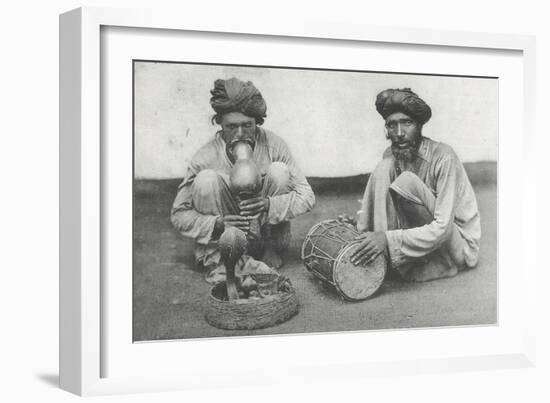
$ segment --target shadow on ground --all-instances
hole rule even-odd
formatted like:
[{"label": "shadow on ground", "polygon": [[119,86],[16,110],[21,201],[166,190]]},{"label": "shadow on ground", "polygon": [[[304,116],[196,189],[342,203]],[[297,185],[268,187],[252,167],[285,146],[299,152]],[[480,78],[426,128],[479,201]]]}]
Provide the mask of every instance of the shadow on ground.
[{"label": "shadow on ground", "polygon": [[497,278],[496,163],[480,163],[467,165],[468,173],[474,186],[482,220],[482,243],[478,268],[461,273],[453,278],[423,283],[408,283],[388,278],[373,297],[363,302],[353,303],[343,301],[334,289],[316,278],[305,270],[299,257],[301,243],[311,226],[320,221],[342,213],[355,214],[368,176],[360,176],[339,181],[310,178],[318,199],[314,211],[292,221],[292,244],[281,273],[290,278],[296,290],[300,304],[300,313],[288,321],[272,328],[249,331],[230,331],[214,328],[204,320],[205,302],[210,287],[203,279],[203,273],[196,268],[193,261],[193,244],[179,236],[170,225],[169,212],[179,181],[135,181],[134,218],[133,319],[133,337],[135,341],[175,339],[205,337],[324,332],[334,331],[495,324],[497,320]]},{"label": "shadow on ground", "polygon": [[37,379],[39,379],[46,384],[55,387],[59,387],[59,375],[57,374],[51,374],[39,373],[41,374],[36,374]]}]

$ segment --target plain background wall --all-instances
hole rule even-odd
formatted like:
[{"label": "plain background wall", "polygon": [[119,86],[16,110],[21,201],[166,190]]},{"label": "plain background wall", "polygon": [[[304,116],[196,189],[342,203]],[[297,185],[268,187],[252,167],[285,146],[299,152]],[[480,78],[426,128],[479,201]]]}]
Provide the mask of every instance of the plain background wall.
[{"label": "plain background wall", "polygon": [[390,401],[455,402],[547,402],[549,398],[550,361],[548,312],[550,297],[546,289],[550,281],[548,265],[542,258],[547,239],[548,213],[544,206],[549,194],[544,182],[549,144],[547,121],[550,62],[550,33],[545,3],[537,1],[506,2],[470,0],[449,3],[432,0],[377,2],[354,2],[343,0],[328,3],[268,2],[248,1],[248,7],[253,13],[245,14],[245,1],[194,1],[183,4],[179,1],[92,1],[86,0],[45,2],[32,0],[4,3],[2,10],[0,30],[2,57],[0,65],[0,88],[2,96],[2,141],[1,152],[2,192],[0,197],[2,246],[0,306],[2,322],[0,337],[0,371],[2,402],[76,402],[81,400],[56,388],[58,357],[58,48],[58,14],[81,5],[97,5],[120,7],[183,6],[183,12],[231,14],[238,18],[270,18],[282,21],[310,14],[326,20],[351,20],[368,24],[427,28],[537,34],[539,89],[537,96],[538,122],[538,156],[531,161],[518,161],[518,168],[529,174],[538,171],[541,185],[538,189],[539,211],[538,241],[539,247],[539,294],[538,368],[532,369],[353,379],[346,383],[262,387],[251,389],[195,391],[146,395],[91,398],[91,402],[236,402],[251,401],[274,402],[289,401],[326,402]]},{"label": "plain background wall", "polygon": [[379,161],[383,151],[389,144],[384,135],[384,121],[374,107],[376,95],[385,89],[409,87],[431,106],[433,117],[424,127],[424,135],[451,145],[463,162],[496,161],[498,153],[498,83],[496,79],[328,71],[144,62],[136,62],[134,66],[135,79],[135,174],[138,179],[167,178],[181,178],[185,173],[189,160],[197,149],[212,137],[219,127],[210,123],[213,112],[209,104],[210,92],[216,79],[236,77],[244,81],[252,81],[261,92],[267,104],[267,117],[263,127],[276,133],[285,140],[306,176],[337,177],[356,175],[371,172]]}]

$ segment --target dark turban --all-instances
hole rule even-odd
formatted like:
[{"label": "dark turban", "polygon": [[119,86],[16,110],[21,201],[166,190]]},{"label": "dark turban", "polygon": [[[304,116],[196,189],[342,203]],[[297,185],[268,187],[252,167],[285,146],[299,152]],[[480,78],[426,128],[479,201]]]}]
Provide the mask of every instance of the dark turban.
[{"label": "dark turban", "polygon": [[244,82],[236,78],[232,78],[227,80],[217,79],[214,84],[214,88],[211,92],[212,96],[210,100],[210,104],[215,112],[219,116],[232,112],[239,112],[256,119],[260,124],[266,116],[266,104],[260,92],[250,81]]},{"label": "dark turban", "polygon": [[377,96],[375,105],[377,110],[382,116],[385,119],[392,114],[398,112],[402,112],[423,125],[425,123],[430,119],[432,114],[431,109],[422,99],[409,88],[405,88],[401,89],[389,89],[381,92]]}]

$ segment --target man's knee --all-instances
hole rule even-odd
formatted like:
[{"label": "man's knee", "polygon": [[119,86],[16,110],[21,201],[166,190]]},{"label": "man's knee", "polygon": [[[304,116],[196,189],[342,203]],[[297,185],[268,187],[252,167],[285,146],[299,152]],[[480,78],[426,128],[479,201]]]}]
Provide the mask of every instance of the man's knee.
[{"label": "man's knee", "polygon": [[269,181],[270,183],[278,188],[284,188],[288,186],[290,182],[290,171],[288,167],[284,162],[277,161],[272,163],[271,164],[267,172],[265,180]]},{"label": "man's knee", "polygon": [[226,215],[230,214],[234,215],[239,213],[238,205],[229,188],[226,177],[221,174],[209,168],[198,173],[194,180],[192,194],[193,207],[200,213],[208,215]]},{"label": "man's knee", "polygon": [[222,179],[220,177],[214,170],[206,169],[199,172],[196,176],[194,180],[193,187],[193,194],[200,197],[206,197],[213,196],[219,188]]},{"label": "man's knee", "polygon": [[409,228],[422,226],[431,222],[433,218],[434,197],[426,186],[418,176],[411,172],[405,171],[397,178],[393,182],[390,186],[390,194],[394,204],[402,220],[405,227]]},{"label": "man's knee", "polygon": [[435,206],[435,197],[432,191],[417,175],[409,171],[405,171],[398,176],[390,185],[390,193],[394,199],[396,195],[409,202],[415,204],[424,205],[432,213]]},{"label": "man's knee", "polygon": [[392,183],[389,189],[399,194],[404,195],[403,192],[406,192],[406,194],[415,195],[418,193],[418,188],[425,186],[421,179],[415,174],[409,171],[405,171],[400,174]]}]

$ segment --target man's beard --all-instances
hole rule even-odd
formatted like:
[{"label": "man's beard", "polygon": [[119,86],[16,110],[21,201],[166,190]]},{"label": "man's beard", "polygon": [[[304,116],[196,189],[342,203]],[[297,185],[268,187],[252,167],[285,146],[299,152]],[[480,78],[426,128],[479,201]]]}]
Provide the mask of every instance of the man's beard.
[{"label": "man's beard", "polygon": [[419,136],[416,140],[411,141],[406,147],[402,148],[396,143],[392,143],[391,148],[392,153],[395,159],[399,161],[406,162],[410,162],[414,161],[417,157],[420,144],[422,137],[423,136]]}]

